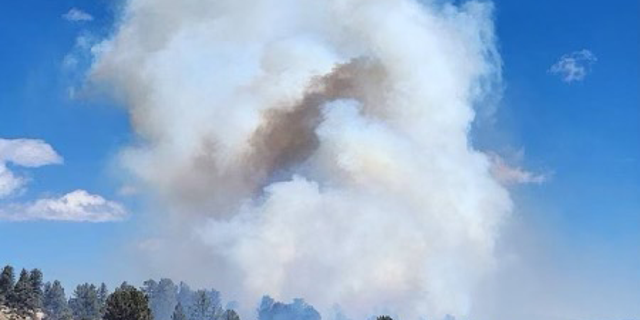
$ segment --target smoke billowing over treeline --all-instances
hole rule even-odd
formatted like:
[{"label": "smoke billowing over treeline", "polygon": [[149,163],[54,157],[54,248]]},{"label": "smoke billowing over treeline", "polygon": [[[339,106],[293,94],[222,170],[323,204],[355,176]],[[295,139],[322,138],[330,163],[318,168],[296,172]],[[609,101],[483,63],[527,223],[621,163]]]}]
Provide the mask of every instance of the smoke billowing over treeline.
[{"label": "smoke billowing over treeline", "polygon": [[492,109],[485,104],[500,93],[501,61],[496,49],[491,3],[478,1],[356,0],[155,0],[127,0],[111,35],[91,48],[95,59],[88,76],[88,85],[106,89],[125,104],[137,139],[120,153],[119,162],[126,171],[129,185],[156,203],[144,224],[158,227],[138,241],[140,264],[150,272],[201,283],[214,283],[238,304],[239,315],[251,314],[252,306],[264,293],[284,302],[302,296],[328,318],[337,313],[361,320],[381,310],[409,319],[465,316],[471,309],[477,284],[496,266],[494,251],[503,223],[513,208],[507,190],[491,175],[489,156],[473,147],[469,133],[478,112]]},{"label": "smoke billowing over treeline", "polygon": [[[67,297],[64,286],[57,280],[50,282],[44,282],[43,274],[39,269],[27,270],[23,269],[17,278],[13,267],[7,264],[0,274],[0,318],[8,316],[10,320],[34,319],[55,320],[241,320],[235,309],[235,301],[223,302],[221,293],[214,289],[193,289],[184,282],[176,283],[170,279],[146,280],[141,287],[137,288],[125,282],[111,292],[104,283],[97,285],[86,283],[78,285]],[[278,302],[268,296],[264,296],[258,304],[254,313],[250,319],[265,320],[321,320],[320,314],[302,299],[295,299],[290,303]]]}]

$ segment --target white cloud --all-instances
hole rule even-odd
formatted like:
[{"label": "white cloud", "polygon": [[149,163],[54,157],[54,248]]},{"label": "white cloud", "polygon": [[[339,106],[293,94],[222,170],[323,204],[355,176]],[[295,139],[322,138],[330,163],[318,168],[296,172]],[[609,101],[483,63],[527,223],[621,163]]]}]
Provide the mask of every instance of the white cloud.
[{"label": "white cloud", "polygon": [[94,20],[94,17],[88,13],[81,10],[77,8],[73,8],[63,15],[62,16],[65,20],[75,22],[83,22],[90,21]]},{"label": "white cloud", "polygon": [[[94,195],[82,190],[77,190],[57,198],[43,198],[30,202],[15,202],[0,204],[0,220],[15,221],[48,220],[53,220],[83,222],[102,222],[123,220],[127,216],[127,212],[122,205],[105,199],[98,195]],[[29,139],[0,139],[0,200],[24,190],[29,179],[13,172],[7,164],[16,166],[33,168],[48,165],[63,163],[63,158],[54,150],[52,146],[41,140]]]},{"label": "white cloud", "polygon": [[63,160],[49,144],[41,140],[29,139],[0,139],[0,162],[11,162],[17,165],[28,167],[37,167],[52,164],[59,164],[63,162]]},{"label": "white cloud", "polygon": [[7,162],[17,166],[28,167],[37,167],[54,164],[61,164],[63,160],[50,145],[41,140],[27,139],[0,139],[0,199],[13,194],[20,190],[27,183],[28,179],[15,174],[7,166]]},{"label": "white cloud", "polygon": [[592,66],[597,60],[596,56],[589,50],[584,49],[582,50],[573,52],[562,56],[559,61],[554,64],[548,71],[549,72],[560,76],[564,82],[570,83],[576,81],[582,81],[590,71]]},{"label": "white cloud", "polygon": [[[491,172],[495,179],[505,185],[528,184],[540,184],[546,182],[548,179],[548,175],[535,173],[526,170],[518,166],[513,166],[507,163],[503,157],[495,153],[489,153],[489,157],[492,163]],[[521,160],[523,151],[520,151],[514,156]]]},{"label": "white cloud", "polygon": [[77,190],[60,197],[48,198],[43,198],[30,203],[20,204],[11,204],[5,207],[0,207],[0,220],[17,221],[24,221],[47,220],[79,222],[102,222],[119,221],[124,220],[127,216],[127,212],[122,205],[115,202],[109,201],[98,195],[91,194],[84,190]]},{"label": "white cloud", "polygon": [[26,182],[26,179],[15,175],[4,165],[0,163],[0,199],[8,196],[14,193],[22,188]]}]

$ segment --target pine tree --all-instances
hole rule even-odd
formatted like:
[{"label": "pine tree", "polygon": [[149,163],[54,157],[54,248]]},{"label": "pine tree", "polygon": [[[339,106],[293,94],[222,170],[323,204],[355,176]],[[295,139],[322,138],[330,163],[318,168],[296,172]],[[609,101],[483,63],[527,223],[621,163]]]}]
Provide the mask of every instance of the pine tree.
[{"label": "pine tree", "polygon": [[30,314],[35,310],[35,306],[31,304],[33,300],[31,299],[32,295],[32,288],[30,280],[28,270],[22,269],[19,279],[16,284],[12,293],[9,300],[9,307],[15,309],[18,314],[22,316],[26,316]]},{"label": "pine tree", "polygon": [[179,288],[177,296],[178,303],[180,303],[185,310],[189,310],[192,306],[195,294],[187,284],[183,282],[179,283]]},{"label": "pine tree", "polygon": [[280,302],[276,302],[268,296],[264,296],[258,309],[258,320],[265,320],[319,320],[321,319],[320,315],[312,306],[308,304],[302,299],[294,299],[292,303],[288,304]]},{"label": "pine tree", "polygon": [[59,281],[55,280],[53,284],[49,283],[45,284],[43,303],[43,308],[46,315],[44,320],[71,320],[72,318],[71,311],[68,305],[64,289]]},{"label": "pine tree", "polygon": [[105,283],[102,283],[97,293],[99,305],[99,308],[101,317],[105,315],[104,314],[106,310],[106,302],[108,298],[109,294],[108,289]]},{"label": "pine tree", "polygon": [[271,320],[272,318],[272,313],[271,311],[273,306],[275,302],[274,299],[267,295],[265,295],[261,300],[260,304],[257,311],[258,316],[258,320]]},{"label": "pine tree", "polygon": [[165,278],[156,283],[154,280],[145,281],[143,291],[147,294],[154,319],[157,320],[170,320],[173,312],[178,301],[178,287],[174,284],[172,280]]},{"label": "pine tree", "polygon": [[147,296],[151,296],[156,289],[158,285],[158,284],[155,280],[151,279],[148,280],[143,282],[143,285],[142,290]]},{"label": "pine tree", "polygon": [[0,275],[0,305],[5,305],[9,303],[8,301],[13,292],[15,280],[14,270],[12,266],[8,265],[3,268],[3,269]]},{"label": "pine tree", "polygon": [[189,311],[189,320],[211,320],[216,319],[217,314],[216,313],[217,310],[215,302],[211,298],[211,294],[205,290],[198,290],[195,294],[194,300]]},{"label": "pine tree", "polygon": [[32,310],[36,310],[42,308],[43,290],[43,276],[42,272],[38,269],[32,269],[29,275],[30,288],[29,301],[28,303]]},{"label": "pine tree", "polygon": [[100,307],[98,296],[98,291],[95,286],[96,285],[86,283],[81,285],[77,286],[72,297],[69,302],[69,305],[76,320],[98,320],[101,318]]},{"label": "pine tree", "polygon": [[171,320],[186,320],[188,319],[180,302],[178,302],[171,317]]},{"label": "pine tree", "polygon": [[104,316],[104,320],[152,320],[151,310],[150,310],[147,296],[141,291],[132,286],[123,283],[123,285],[110,295],[107,301],[106,311]]},{"label": "pine tree", "polygon": [[222,315],[222,320],[240,320],[240,318],[238,314],[232,309],[227,309]]}]

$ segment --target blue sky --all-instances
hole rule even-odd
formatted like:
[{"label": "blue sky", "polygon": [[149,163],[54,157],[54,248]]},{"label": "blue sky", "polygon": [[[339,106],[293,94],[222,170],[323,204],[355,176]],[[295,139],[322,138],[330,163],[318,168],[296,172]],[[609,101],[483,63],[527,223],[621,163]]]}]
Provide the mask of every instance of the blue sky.
[{"label": "blue sky", "polygon": [[[639,5],[637,1],[520,1],[496,0],[497,33],[504,66],[505,91],[494,127],[479,130],[476,140],[480,146],[507,146],[512,151],[524,150],[523,168],[548,175],[545,183],[514,186],[513,194],[519,209],[517,213],[522,224],[534,227],[535,235],[521,240],[539,243],[544,249],[541,258],[550,260],[549,266],[561,275],[566,267],[575,271],[577,279],[596,278],[596,282],[612,291],[625,291],[626,296],[640,298],[640,77],[640,46]],[[28,138],[45,140],[64,158],[64,165],[51,165],[25,170],[16,167],[14,172],[28,174],[30,181],[24,193],[2,201],[30,201],[43,196],[58,196],[80,189],[124,204],[133,215],[128,221],[108,223],[33,222],[0,221],[0,263],[29,268],[41,267],[48,279],[58,278],[68,284],[87,281],[117,283],[125,275],[132,275],[120,253],[129,235],[139,227],[140,202],[118,194],[121,182],[112,165],[114,155],[132,139],[126,112],[117,104],[102,98],[69,99],[68,88],[74,84],[74,75],[63,69],[63,59],[72,51],[77,37],[87,31],[97,34],[107,34],[113,19],[114,1],[100,0],[91,1],[67,0],[49,1],[23,0],[0,2],[0,139]],[[548,70],[564,56],[585,49],[597,57],[582,80],[567,82]],[[72,8],[79,8],[95,17],[92,21],[68,21],[61,17]]]}]

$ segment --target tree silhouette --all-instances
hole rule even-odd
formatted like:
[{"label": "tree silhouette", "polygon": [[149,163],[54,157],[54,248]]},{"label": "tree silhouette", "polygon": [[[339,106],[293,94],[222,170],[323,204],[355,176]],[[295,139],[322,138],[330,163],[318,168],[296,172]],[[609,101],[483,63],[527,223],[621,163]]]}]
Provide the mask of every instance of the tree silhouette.
[{"label": "tree silhouette", "polygon": [[107,298],[106,311],[103,320],[153,320],[147,296],[141,291],[132,286],[122,283],[124,284]]},{"label": "tree silhouette", "polygon": [[8,304],[9,297],[12,295],[15,283],[15,279],[14,270],[12,266],[8,265],[3,268],[1,275],[0,276],[0,305]]}]

